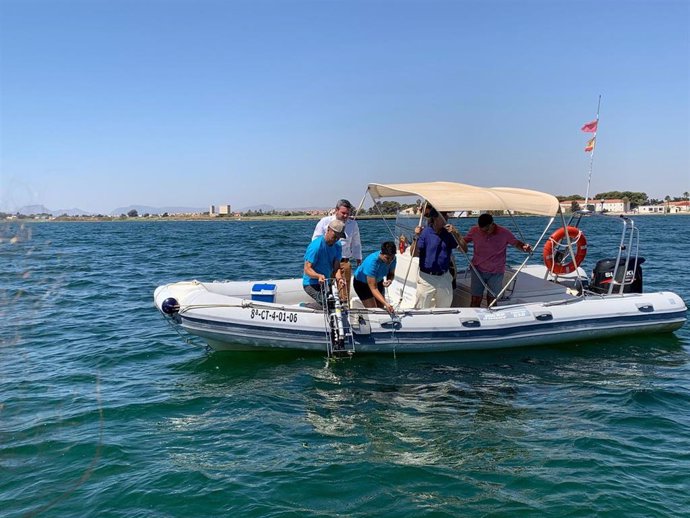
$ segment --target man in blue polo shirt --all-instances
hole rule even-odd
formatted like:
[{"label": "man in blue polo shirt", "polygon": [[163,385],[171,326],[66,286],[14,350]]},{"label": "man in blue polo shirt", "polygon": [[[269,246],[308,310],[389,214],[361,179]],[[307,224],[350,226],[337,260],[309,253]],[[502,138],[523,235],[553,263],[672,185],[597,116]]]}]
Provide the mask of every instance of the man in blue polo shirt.
[{"label": "man in blue polo shirt", "polygon": [[382,244],[380,252],[375,252],[367,256],[359,267],[355,270],[354,275],[353,287],[365,308],[374,308],[378,307],[386,309],[389,313],[394,314],[394,308],[385,298],[385,288],[391,285],[395,275],[396,259],[396,251],[395,242],[387,241]]},{"label": "man in blue polo shirt", "polygon": [[342,247],[339,240],[345,236],[345,223],[336,219],[329,223],[325,234],[311,241],[305,252],[304,259],[303,287],[306,293],[315,300],[319,307],[323,307],[325,303],[322,292],[321,286],[329,278],[336,277],[339,289],[345,284],[340,267],[340,261],[342,257]]},{"label": "man in blue polo shirt", "polygon": [[450,307],[453,298],[452,283],[452,276],[449,271],[451,262],[452,250],[463,244],[463,239],[453,225],[447,224],[445,219],[434,209],[429,211],[429,225],[423,228],[418,227],[414,230],[417,238],[414,254],[419,256],[419,268],[417,283],[415,308],[419,309],[436,307],[440,308]]}]

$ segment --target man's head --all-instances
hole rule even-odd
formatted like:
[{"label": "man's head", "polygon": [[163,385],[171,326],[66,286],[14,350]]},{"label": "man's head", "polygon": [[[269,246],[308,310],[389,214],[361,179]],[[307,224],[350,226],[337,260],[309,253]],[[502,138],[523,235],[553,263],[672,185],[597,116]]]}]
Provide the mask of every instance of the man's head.
[{"label": "man's head", "polygon": [[344,199],[340,199],[336,204],[335,209],[335,216],[337,220],[345,221],[350,218],[351,213],[354,208],[352,204],[348,200]]},{"label": "man's head", "polygon": [[382,244],[380,254],[384,259],[386,263],[390,264],[396,256],[396,249],[394,241],[387,241]]},{"label": "man's head", "polygon": [[431,208],[428,214],[429,222],[430,226],[436,230],[437,232],[446,224],[446,220],[442,216],[435,208]]},{"label": "man's head", "polygon": [[480,215],[478,219],[478,226],[482,231],[487,233],[491,232],[494,222],[492,215],[486,213]]},{"label": "man's head", "polygon": [[345,223],[338,219],[334,219],[329,223],[325,238],[328,244],[330,245],[334,243],[338,240],[345,237],[345,231],[344,233]]}]

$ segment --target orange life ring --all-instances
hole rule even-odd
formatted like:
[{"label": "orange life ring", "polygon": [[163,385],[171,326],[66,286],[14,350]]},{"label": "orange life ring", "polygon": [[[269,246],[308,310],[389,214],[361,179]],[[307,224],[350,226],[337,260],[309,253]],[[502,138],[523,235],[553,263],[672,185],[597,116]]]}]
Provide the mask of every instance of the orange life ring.
[{"label": "orange life ring", "polygon": [[562,227],[558,229],[552,234],[544,245],[543,254],[544,263],[548,270],[557,275],[567,274],[575,270],[583,261],[587,253],[587,241],[583,232],[576,227],[568,226],[567,232],[571,242],[576,249],[575,256],[568,263],[564,264],[555,259],[558,247],[566,234],[566,229]]}]

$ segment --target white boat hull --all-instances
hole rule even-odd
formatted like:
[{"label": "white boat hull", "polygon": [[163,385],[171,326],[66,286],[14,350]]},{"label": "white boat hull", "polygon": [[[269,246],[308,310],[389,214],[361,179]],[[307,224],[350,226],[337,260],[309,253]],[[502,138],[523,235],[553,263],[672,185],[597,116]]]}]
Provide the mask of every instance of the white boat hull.
[{"label": "white boat hull", "polygon": [[[348,319],[356,351],[367,353],[416,353],[489,349],[554,344],[646,333],[670,333],[682,327],[686,320],[686,305],[680,297],[670,291],[657,293],[578,297],[565,293],[558,301],[534,302],[507,303],[494,309],[459,307],[429,310],[401,309],[394,319],[382,310],[365,310],[360,305],[349,311]],[[326,351],[329,329],[328,320],[322,312],[299,305],[309,300],[301,288],[301,279],[265,281],[276,285],[275,303],[252,300],[250,294],[253,282],[224,282],[204,283],[193,281],[170,284],[157,288],[154,295],[156,306],[161,310],[166,299],[175,299],[181,308],[170,316],[176,325],[191,335],[201,337],[216,351],[262,350],[269,349]],[[524,300],[516,293],[514,300]]]}]

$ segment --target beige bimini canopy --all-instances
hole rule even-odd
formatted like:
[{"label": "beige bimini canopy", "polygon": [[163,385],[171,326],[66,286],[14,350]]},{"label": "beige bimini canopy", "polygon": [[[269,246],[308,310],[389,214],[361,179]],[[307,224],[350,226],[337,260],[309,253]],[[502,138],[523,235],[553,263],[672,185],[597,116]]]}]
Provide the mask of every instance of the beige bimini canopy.
[{"label": "beige bimini canopy", "polygon": [[423,182],[421,183],[389,184],[369,184],[368,191],[373,199],[410,196],[414,196],[424,199],[439,211],[451,211],[470,210],[475,211],[506,210],[516,212],[554,217],[560,208],[557,198],[549,194],[525,189],[500,187],[486,188],[451,182]]}]

